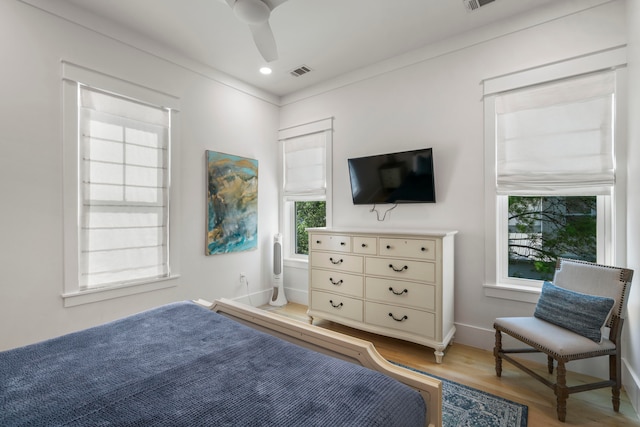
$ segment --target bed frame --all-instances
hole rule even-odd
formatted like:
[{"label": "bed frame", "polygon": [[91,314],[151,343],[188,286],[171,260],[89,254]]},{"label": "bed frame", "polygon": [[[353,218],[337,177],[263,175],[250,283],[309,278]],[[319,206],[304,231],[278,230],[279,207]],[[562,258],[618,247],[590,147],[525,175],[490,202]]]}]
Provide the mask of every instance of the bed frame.
[{"label": "bed frame", "polygon": [[217,300],[213,303],[201,299],[194,302],[254,328],[301,346],[375,370],[395,379],[411,387],[419,392],[425,401],[427,409],[427,427],[442,427],[442,386],[441,381],[395,365],[390,363],[384,359],[370,342],[291,319],[227,299]]}]

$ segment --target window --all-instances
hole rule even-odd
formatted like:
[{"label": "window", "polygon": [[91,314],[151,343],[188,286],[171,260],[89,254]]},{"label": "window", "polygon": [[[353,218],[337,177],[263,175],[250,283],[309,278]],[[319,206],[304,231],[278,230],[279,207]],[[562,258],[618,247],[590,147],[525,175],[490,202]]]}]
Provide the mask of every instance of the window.
[{"label": "window", "polygon": [[[566,257],[613,264],[617,250],[615,219],[624,214],[615,210],[616,194],[623,194],[624,176],[616,170],[615,157],[617,150],[620,113],[618,96],[624,70],[614,68],[611,64],[624,63],[623,51],[610,51],[587,58],[582,58],[496,78],[485,82],[485,118],[486,170],[495,172],[486,176],[487,208],[487,236],[494,234],[496,238],[493,244],[487,238],[485,287],[488,295],[509,298],[511,294],[497,292],[494,288],[506,286],[513,290],[540,287],[543,280],[552,279],[557,257]],[[523,296],[522,301],[535,301],[535,294],[532,299]]]},{"label": "window", "polygon": [[508,204],[508,215],[506,223],[508,230],[506,277],[510,279],[552,280],[557,258],[561,257],[579,259],[593,262],[597,262],[597,196],[507,196]]},{"label": "window", "polygon": [[611,247],[612,231],[601,228],[605,233],[598,234],[597,220],[599,216],[610,216],[598,210],[597,197],[609,198],[615,181],[613,149],[615,74],[609,71],[559,81],[500,94],[495,99],[496,147],[497,160],[496,187],[502,210],[507,209],[507,213],[500,216],[499,226],[507,237],[499,246],[498,256],[502,282],[516,283],[521,279],[542,281],[552,279],[556,258],[565,257],[605,262],[604,256],[598,257],[597,246]]},{"label": "window", "polygon": [[80,190],[79,213],[80,220],[79,281],[82,290],[169,277],[168,205],[170,113],[168,109],[147,105],[78,84],[79,100]]},{"label": "window", "polygon": [[285,244],[286,258],[291,259],[306,259],[308,254],[308,237],[305,229],[312,227],[322,227],[330,225],[330,202],[331,158],[331,143],[332,119],[328,119],[280,131],[280,138],[282,142],[283,176],[283,222],[282,226]]},{"label": "window", "polygon": [[307,228],[316,227],[322,227],[326,226],[326,201],[295,201],[294,208],[295,215],[294,219],[295,229],[295,243],[293,253],[297,255],[308,255],[309,248],[308,245],[308,234],[306,231]]},{"label": "window", "polygon": [[170,208],[177,194],[171,192],[172,178],[171,164],[173,125],[177,103],[172,97],[65,62],[63,66],[64,124],[64,159],[67,166],[64,171],[65,241],[65,286],[63,295],[65,307],[172,286],[166,279],[177,277],[170,243],[175,241],[176,233],[170,229],[170,217],[176,213]]}]

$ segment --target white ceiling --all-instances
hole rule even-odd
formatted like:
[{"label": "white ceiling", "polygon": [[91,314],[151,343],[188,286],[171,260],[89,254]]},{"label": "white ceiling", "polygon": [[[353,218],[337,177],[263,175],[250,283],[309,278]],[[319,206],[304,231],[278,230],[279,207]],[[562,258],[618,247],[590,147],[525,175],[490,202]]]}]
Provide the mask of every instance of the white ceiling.
[{"label": "white ceiling", "polygon": [[[432,43],[461,34],[498,21],[506,22],[518,15],[528,13],[549,3],[575,2],[575,0],[496,0],[474,11],[468,11],[463,0],[289,0],[272,11],[270,22],[279,51],[279,59],[270,63],[273,73],[266,77],[257,71],[265,63],[255,46],[248,27],[237,19],[224,0],[20,0],[37,6],[115,38],[148,50],[161,50],[222,72],[278,97],[287,95],[342,75],[421,48]],[[289,71],[306,64],[313,72],[295,78]]]}]

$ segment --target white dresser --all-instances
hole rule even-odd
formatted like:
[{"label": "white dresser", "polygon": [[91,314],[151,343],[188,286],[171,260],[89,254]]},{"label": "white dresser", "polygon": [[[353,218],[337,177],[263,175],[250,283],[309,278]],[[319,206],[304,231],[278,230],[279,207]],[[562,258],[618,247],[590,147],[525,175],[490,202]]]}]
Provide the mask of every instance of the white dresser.
[{"label": "white dresser", "polygon": [[433,348],[437,363],[441,363],[444,350],[454,336],[454,231],[404,232],[376,232],[368,230],[309,228],[309,316],[326,319],[352,327],[421,344]]}]

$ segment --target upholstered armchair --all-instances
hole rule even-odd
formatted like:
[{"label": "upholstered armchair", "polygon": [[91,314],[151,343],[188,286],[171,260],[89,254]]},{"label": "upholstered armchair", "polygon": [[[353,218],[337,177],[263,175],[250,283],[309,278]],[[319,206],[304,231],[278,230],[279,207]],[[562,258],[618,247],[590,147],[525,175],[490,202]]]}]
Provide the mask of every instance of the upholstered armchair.
[{"label": "upholstered armchair", "polygon": [[[613,410],[619,412],[621,381],[621,335],[624,312],[633,274],[633,270],[568,259],[558,259],[553,283],[545,282],[533,317],[505,317],[495,319],[495,345],[494,349],[496,375],[500,377],[502,373],[502,361],[506,360],[543,383],[554,391],[556,396],[558,419],[564,422],[566,417],[566,402],[570,394],[600,388],[611,387]],[[566,365],[570,361],[595,357],[609,355],[609,379],[587,384],[567,386]],[[557,365],[555,383],[529,368],[520,360],[514,359],[510,354],[529,353],[544,352],[547,356],[549,374],[553,374],[554,360]],[[502,344],[502,332],[528,345],[528,348],[505,349]]]}]

